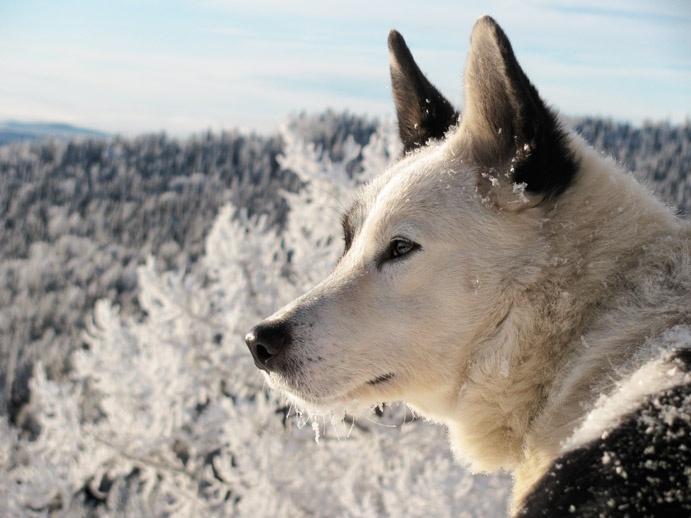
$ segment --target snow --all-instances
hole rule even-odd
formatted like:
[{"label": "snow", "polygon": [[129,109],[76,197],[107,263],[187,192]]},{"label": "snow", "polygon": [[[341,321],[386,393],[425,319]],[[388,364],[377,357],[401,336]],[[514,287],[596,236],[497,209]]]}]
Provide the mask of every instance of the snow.
[{"label": "snow", "polygon": [[[341,253],[339,214],[358,185],[382,169],[400,150],[393,126],[384,126],[362,150],[351,138],[341,161],[332,161],[321,149],[303,140],[296,128],[287,123],[281,130],[285,146],[280,166],[296,173],[308,185],[297,193],[283,193],[292,208],[285,230],[280,235],[263,220],[227,205],[219,212],[206,241],[204,258],[190,270],[161,272],[153,258],[138,269],[138,296],[144,318],[125,317],[110,300],[98,301],[84,337],[85,346],[72,354],[69,377],[51,380],[39,361],[31,381],[31,400],[24,410],[34,424],[31,435],[0,420],[0,516],[80,515],[90,509],[98,515],[159,516],[503,516],[506,512],[511,481],[505,476],[473,476],[453,461],[443,429],[415,418],[401,405],[387,406],[380,414],[333,422],[326,418],[310,420],[266,388],[241,338],[249,327],[323,277]],[[346,166],[361,155],[363,166],[353,173]]]},{"label": "snow", "polygon": [[[564,444],[563,451],[571,451],[600,437],[608,430],[615,428],[623,417],[638,409],[646,397],[683,384],[691,383],[691,374],[669,363],[675,350],[683,348],[686,344],[691,343],[691,326],[679,325],[673,327],[654,340],[650,339],[637,359],[636,364],[642,363],[641,367],[623,378],[614,389],[602,395],[596,402],[593,410],[589,412],[581,426]],[[680,416],[674,407],[665,407],[662,419],[670,425]],[[603,463],[607,463],[610,459],[603,458]]]}]

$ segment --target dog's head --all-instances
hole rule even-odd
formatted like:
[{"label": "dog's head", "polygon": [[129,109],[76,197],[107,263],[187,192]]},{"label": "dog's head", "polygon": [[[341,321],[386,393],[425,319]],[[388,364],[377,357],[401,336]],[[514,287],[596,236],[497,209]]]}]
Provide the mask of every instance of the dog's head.
[{"label": "dog's head", "polygon": [[405,156],[362,190],[343,220],[345,251],[332,273],[313,289],[253,328],[245,338],[257,366],[263,370],[270,383],[308,407],[325,409],[357,402],[368,405],[395,400],[405,400],[430,417],[442,415],[462,388],[465,374],[483,352],[482,343],[506,319],[511,303],[510,291],[516,282],[528,282],[536,273],[536,260],[545,245],[538,239],[539,213],[571,184],[576,169],[565,142],[565,135],[517,63],[507,37],[490,17],[478,20],[472,34],[465,78],[465,109],[460,119],[447,100],[430,84],[415,63],[402,37],[393,30],[389,36],[392,84]]}]

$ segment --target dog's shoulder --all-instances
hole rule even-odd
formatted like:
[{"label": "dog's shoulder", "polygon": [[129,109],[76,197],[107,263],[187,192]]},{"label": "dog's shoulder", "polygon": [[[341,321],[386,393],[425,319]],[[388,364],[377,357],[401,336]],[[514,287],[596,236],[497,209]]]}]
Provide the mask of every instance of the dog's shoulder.
[{"label": "dog's shoulder", "polygon": [[519,516],[527,517],[568,515],[577,516],[691,516],[691,347],[686,346],[668,355],[662,365],[665,370],[656,369],[662,376],[675,377],[683,382],[649,394],[642,399],[638,407],[621,418],[614,427],[603,430],[599,437],[568,451],[555,461],[547,472],[524,500]]}]

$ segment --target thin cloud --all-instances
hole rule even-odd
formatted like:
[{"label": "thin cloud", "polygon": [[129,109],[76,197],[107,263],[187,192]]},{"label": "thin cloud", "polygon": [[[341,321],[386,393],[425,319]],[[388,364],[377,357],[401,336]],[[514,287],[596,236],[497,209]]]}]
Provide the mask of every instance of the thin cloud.
[{"label": "thin cloud", "polygon": [[376,2],[358,0],[336,5],[309,0],[288,4],[276,0],[248,2],[215,0],[174,2],[163,4],[153,0],[142,12],[123,3],[115,23],[99,25],[105,16],[94,3],[81,11],[78,0],[60,9],[60,16],[71,18],[73,31],[81,27],[84,33],[70,34],[42,17],[56,15],[31,7],[31,0],[26,7],[16,6],[7,13],[24,11],[24,16],[0,22],[0,118],[38,119],[45,118],[88,125],[108,131],[133,132],[167,130],[178,135],[212,128],[241,126],[270,132],[278,119],[294,111],[320,111],[330,107],[381,117],[393,112],[389,87],[386,36],[389,28],[398,28],[406,37],[423,71],[455,103],[460,105],[463,67],[473,21],[486,11],[494,14],[511,39],[521,64],[547,98],[566,114],[600,114],[631,121],[668,117],[676,121],[687,118],[691,109],[691,13],[678,2],[613,1],[608,3],[565,1],[554,3],[535,1],[488,0],[479,8],[458,2]]}]

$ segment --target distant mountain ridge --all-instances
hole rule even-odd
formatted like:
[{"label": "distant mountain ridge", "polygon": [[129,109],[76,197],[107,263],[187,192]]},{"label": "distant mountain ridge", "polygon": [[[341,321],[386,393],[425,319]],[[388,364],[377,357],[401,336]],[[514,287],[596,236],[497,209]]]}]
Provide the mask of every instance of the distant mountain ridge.
[{"label": "distant mountain ridge", "polygon": [[59,139],[69,139],[75,137],[104,138],[109,137],[108,133],[86,128],[83,128],[63,123],[58,123],[36,122],[30,123],[14,121],[4,121],[0,123],[0,145],[15,141],[40,140],[44,140],[52,138]]}]

